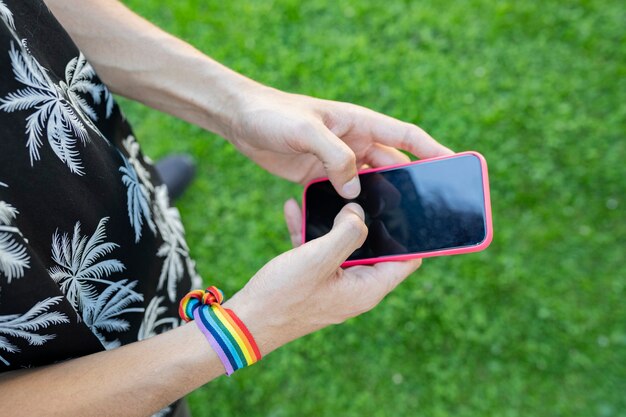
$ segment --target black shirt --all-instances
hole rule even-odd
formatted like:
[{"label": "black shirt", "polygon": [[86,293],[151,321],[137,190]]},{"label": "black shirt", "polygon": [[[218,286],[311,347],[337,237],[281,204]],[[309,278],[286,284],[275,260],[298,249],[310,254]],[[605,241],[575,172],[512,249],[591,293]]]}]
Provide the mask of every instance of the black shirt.
[{"label": "black shirt", "polygon": [[41,0],[0,0],[0,371],[39,366],[112,348],[146,338],[179,325],[177,302],[191,287],[192,278],[199,285],[177,209],[170,206],[167,191],[141,150],[118,106],[91,66]]}]

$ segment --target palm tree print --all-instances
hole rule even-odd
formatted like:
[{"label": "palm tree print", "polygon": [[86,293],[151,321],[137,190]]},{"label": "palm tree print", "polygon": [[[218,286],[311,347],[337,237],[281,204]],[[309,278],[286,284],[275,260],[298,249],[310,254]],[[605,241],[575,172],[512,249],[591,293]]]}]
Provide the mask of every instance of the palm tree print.
[{"label": "palm tree print", "polygon": [[133,308],[128,306],[134,303],[143,301],[143,295],[133,290],[138,281],[128,282],[127,278],[116,282],[112,283],[96,298],[95,302],[87,307],[83,312],[82,318],[85,323],[103,344],[106,349],[111,349],[120,346],[120,342],[118,339],[111,341],[107,340],[102,333],[103,330],[109,332],[122,332],[128,330],[130,326],[128,321],[119,316],[133,312],[140,313],[144,311],[144,308],[138,307]]},{"label": "palm tree print", "polygon": [[93,122],[97,117],[94,110],[80,94],[88,93],[96,103],[100,103],[102,94],[106,103],[106,111],[109,116],[112,110],[113,102],[109,92],[103,85],[94,83],[92,79],[96,73],[81,53],[67,64],[65,72],[65,80],[57,84],[52,81],[45,70],[27,50],[24,39],[20,44],[19,50],[12,41],[9,55],[15,79],[25,86],[0,99],[0,110],[11,112],[35,109],[26,119],[27,148],[29,152],[31,166],[40,159],[39,151],[43,144],[44,130],[49,145],[59,159],[75,174],[85,175],[78,149],[78,144],[86,145],[89,139],[88,127],[93,133],[103,137]]},{"label": "palm tree print", "polygon": [[88,237],[81,234],[80,222],[76,222],[72,236],[67,233],[60,234],[58,230],[52,236],[52,260],[57,264],[49,269],[50,276],[58,284],[68,300],[77,311],[84,311],[85,307],[93,305],[97,302],[98,294],[95,283],[101,283],[112,284],[113,282],[107,279],[111,274],[123,271],[125,267],[118,259],[100,259],[120,246],[115,243],[105,241],[106,237],[105,227],[109,217],[101,219],[93,235]]},{"label": "palm tree print", "polygon": [[[19,213],[17,209],[4,201],[0,200],[0,275],[4,275],[9,283],[15,278],[21,278],[24,274],[26,269],[30,268],[30,259],[25,246],[20,240],[16,239],[16,235],[24,238],[18,228],[11,226],[11,224],[16,218]],[[8,186],[0,181],[0,187],[6,187]]]},{"label": "palm tree print", "polygon": [[196,267],[196,263],[191,257],[187,257],[186,261],[187,269],[191,279],[191,286],[190,290],[195,289],[200,289],[204,286],[202,277],[198,273]]},{"label": "palm tree print", "polygon": [[[38,331],[52,325],[69,323],[69,319],[64,313],[56,311],[49,311],[51,307],[57,304],[62,300],[63,296],[57,296],[48,298],[38,302],[24,314],[18,314],[0,315],[0,350],[10,353],[18,353],[20,350],[17,346],[9,341],[8,337],[25,339],[30,346],[39,346],[54,338],[55,334],[39,334]],[[11,364],[0,355],[0,361],[7,366]]]},{"label": "palm tree print", "polygon": [[12,30],[13,31],[15,30],[15,26],[13,18],[13,14],[3,1],[0,0],[0,18],[4,21],[8,28]]},{"label": "palm tree print", "polygon": [[185,267],[185,261],[189,255],[189,250],[184,237],[184,229],[180,217],[179,211],[174,207],[170,207],[168,193],[165,185],[160,185],[155,188],[155,201],[154,208],[156,225],[163,239],[163,243],[159,248],[157,252],[157,256],[164,258],[163,265],[161,272],[157,289],[162,289],[166,284],[169,300],[174,302],[176,298],[176,285],[181,280],[184,275]]},{"label": "palm tree print", "polygon": [[148,191],[152,192],[154,191],[154,187],[151,181],[151,174],[142,163],[152,164],[152,161],[147,157],[140,154],[140,147],[133,135],[129,135],[121,142],[128,155],[128,159],[135,170],[138,178]]},{"label": "palm tree print", "polygon": [[134,230],[135,236],[135,242],[139,242],[142,233],[143,219],[145,218],[147,225],[154,234],[156,231],[155,225],[152,220],[149,202],[150,198],[147,188],[140,180],[135,169],[124,156],[120,153],[124,165],[118,169],[122,174],[122,181],[127,188],[127,204],[128,214],[131,226]]},{"label": "palm tree print", "polygon": [[108,118],[112,113],[114,101],[112,96],[107,88],[102,84],[94,82],[93,79],[96,75],[95,71],[86,59],[84,55],[80,52],[78,57],[73,58],[66,66],[65,77],[65,81],[60,81],[59,85],[61,86],[62,90],[66,91],[71,103],[85,115],[89,117],[84,119],[96,133],[100,134],[99,130],[92,122],[98,121],[98,116],[94,110],[79,93],[85,94],[89,94],[96,105],[100,104],[103,99],[105,103],[105,117]]},{"label": "palm tree print", "polygon": [[[178,326],[179,322],[175,317],[166,317],[159,319],[160,315],[167,313],[168,309],[166,306],[161,306],[161,302],[164,300],[164,296],[155,296],[147,306],[143,320],[139,330],[137,340],[143,340],[152,337],[166,330],[172,329]],[[156,331],[159,327],[161,328],[159,332]]]}]

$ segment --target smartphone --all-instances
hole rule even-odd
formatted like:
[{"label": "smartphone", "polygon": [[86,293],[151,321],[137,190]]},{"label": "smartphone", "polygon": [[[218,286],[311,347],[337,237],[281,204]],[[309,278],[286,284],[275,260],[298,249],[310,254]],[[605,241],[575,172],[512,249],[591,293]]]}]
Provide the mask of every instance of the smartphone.
[{"label": "smartphone", "polygon": [[342,266],[346,267],[354,265],[467,253],[484,250],[490,243],[493,236],[487,167],[484,157],[476,152],[470,151],[448,156],[428,159],[382,168],[369,169],[359,172],[362,193],[354,200],[346,200],[336,192],[327,178],[314,180],[305,187],[303,198],[303,243],[324,235],[330,231],[337,213],[349,202],[356,202],[364,209],[368,235],[363,245],[352,254]]}]

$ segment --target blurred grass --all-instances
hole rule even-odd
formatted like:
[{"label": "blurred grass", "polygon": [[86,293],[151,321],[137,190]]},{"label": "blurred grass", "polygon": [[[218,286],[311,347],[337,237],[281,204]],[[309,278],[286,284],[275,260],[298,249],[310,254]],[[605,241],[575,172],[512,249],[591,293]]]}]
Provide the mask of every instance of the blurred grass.
[{"label": "blurred grass", "polygon": [[[495,234],[491,247],[484,253],[426,260],[423,267],[372,313],[292,343],[231,378],[221,378],[190,395],[194,416],[601,416],[626,416],[626,9],[620,1],[459,1],[254,0],[225,2],[190,0],[125,0],[134,10],[229,66],[257,80],[285,90],[361,104],[420,125],[453,150],[477,149],[489,161]],[[219,284],[228,295],[233,293],[269,259],[290,247],[282,218],[282,202],[301,193],[301,187],[275,178],[250,163],[223,140],[184,123],[124,100],[123,106],[147,154],[155,158],[170,152],[191,152],[200,164],[198,179],[180,204],[191,250],[206,281]]]}]

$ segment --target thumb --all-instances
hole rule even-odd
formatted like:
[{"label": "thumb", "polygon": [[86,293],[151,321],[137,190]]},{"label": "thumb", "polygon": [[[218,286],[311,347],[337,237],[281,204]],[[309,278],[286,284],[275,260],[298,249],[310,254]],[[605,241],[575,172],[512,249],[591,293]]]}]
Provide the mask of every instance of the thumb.
[{"label": "thumb", "polygon": [[361,190],[360,183],[357,175],[356,158],[355,154],[349,146],[330,131],[325,125],[321,125],[317,130],[317,140],[309,142],[310,147],[309,151],[315,154],[322,163],[332,185],[341,196],[347,199],[353,199],[357,197]]},{"label": "thumb", "polygon": [[362,208],[356,203],[349,203],[340,211],[336,217],[331,231],[325,235],[308,243],[308,248],[315,253],[315,266],[325,271],[331,272],[335,270],[357,249],[363,245],[367,235],[367,228],[364,222],[364,213]]}]

